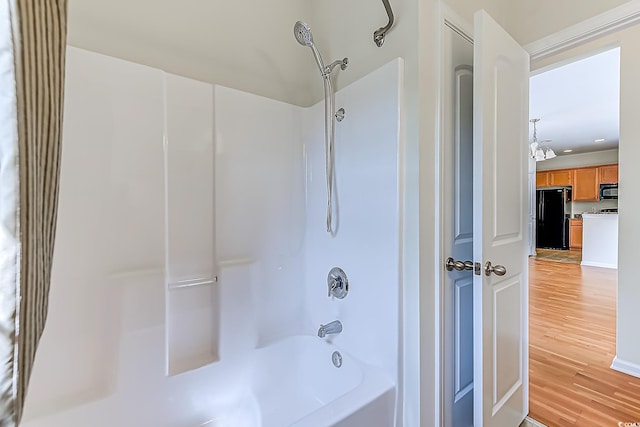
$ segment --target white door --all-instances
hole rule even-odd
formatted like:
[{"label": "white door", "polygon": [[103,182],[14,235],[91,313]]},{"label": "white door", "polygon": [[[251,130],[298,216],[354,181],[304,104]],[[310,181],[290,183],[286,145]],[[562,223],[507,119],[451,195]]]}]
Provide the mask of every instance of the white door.
[{"label": "white door", "polygon": [[[442,159],[443,198],[443,219],[444,253],[456,260],[473,260],[473,254],[473,45],[469,37],[465,36],[455,26],[445,22],[443,37],[445,56],[443,60],[443,155]],[[444,400],[444,427],[473,427],[473,273],[469,270],[458,270],[453,268],[445,275],[443,284],[444,302],[445,355],[444,360],[445,377]]]},{"label": "white door", "polygon": [[[485,11],[478,11],[474,21],[474,198],[473,202],[474,222],[473,257],[476,262],[474,274],[474,425],[480,427],[517,427],[528,412],[528,275],[527,260],[528,238],[527,222],[528,184],[528,100],[529,56]],[[495,267],[494,273],[485,274],[487,264]],[[496,275],[502,272],[500,266],[506,267],[506,275]]]}]

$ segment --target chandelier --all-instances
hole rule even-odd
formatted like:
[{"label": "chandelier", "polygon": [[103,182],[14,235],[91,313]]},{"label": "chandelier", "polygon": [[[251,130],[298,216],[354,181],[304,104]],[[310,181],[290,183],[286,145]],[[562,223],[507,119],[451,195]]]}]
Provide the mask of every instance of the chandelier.
[{"label": "chandelier", "polygon": [[556,156],[555,152],[549,147],[541,147],[538,142],[537,135],[536,123],[542,119],[536,118],[533,119],[530,119],[530,122],[533,123],[533,139],[530,145],[530,156],[537,161],[536,162],[545,160],[555,158]]}]

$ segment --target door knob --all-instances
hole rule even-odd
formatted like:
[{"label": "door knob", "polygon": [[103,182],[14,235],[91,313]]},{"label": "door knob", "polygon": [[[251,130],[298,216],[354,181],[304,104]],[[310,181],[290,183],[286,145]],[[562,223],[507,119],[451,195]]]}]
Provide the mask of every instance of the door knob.
[{"label": "door knob", "polygon": [[504,276],[506,273],[506,269],[504,266],[500,265],[492,265],[490,261],[486,261],[488,262],[485,265],[485,275],[490,277],[491,273],[493,273],[498,276]]},{"label": "door knob", "polygon": [[445,267],[447,271],[453,271],[454,269],[458,271],[471,270],[473,270],[475,264],[471,261],[457,261],[450,257],[446,260]]}]

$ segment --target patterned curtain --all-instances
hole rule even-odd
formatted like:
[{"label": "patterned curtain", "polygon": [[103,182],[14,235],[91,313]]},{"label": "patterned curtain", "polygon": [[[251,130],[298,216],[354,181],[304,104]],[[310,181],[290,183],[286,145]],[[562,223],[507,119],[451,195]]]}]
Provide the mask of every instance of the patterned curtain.
[{"label": "patterned curtain", "polygon": [[66,39],[67,0],[0,0],[0,427],[14,427],[19,424],[38,343],[45,325],[55,233],[59,181]]}]

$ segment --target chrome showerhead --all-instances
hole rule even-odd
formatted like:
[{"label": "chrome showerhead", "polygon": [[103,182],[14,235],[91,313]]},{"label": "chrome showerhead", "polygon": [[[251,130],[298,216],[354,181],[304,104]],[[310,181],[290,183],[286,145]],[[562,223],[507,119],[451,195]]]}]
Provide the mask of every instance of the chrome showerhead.
[{"label": "chrome showerhead", "polygon": [[297,21],[294,26],[294,35],[297,41],[303,46],[310,47],[321,74],[323,78],[327,78],[335,67],[339,65],[344,71],[349,63],[347,57],[342,60],[335,61],[328,66],[325,66],[320,54],[314,43],[310,27],[305,23],[301,21]]},{"label": "chrome showerhead", "polygon": [[301,45],[306,46],[313,46],[313,39],[310,27],[305,23],[301,21],[297,21],[294,27],[294,34],[296,39]]},{"label": "chrome showerhead", "polygon": [[301,45],[305,46],[310,47],[313,53],[316,62],[319,68],[320,72],[323,77],[326,76],[325,66],[320,54],[317,49],[314,43],[310,27],[305,23],[301,21],[297,21],[294,27],[294,35],[296,39]]}]

